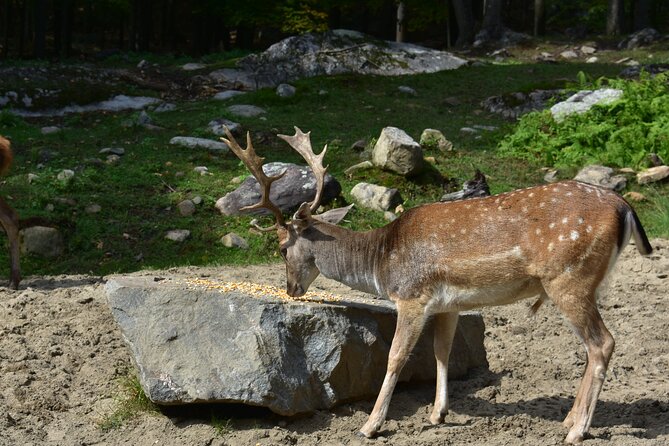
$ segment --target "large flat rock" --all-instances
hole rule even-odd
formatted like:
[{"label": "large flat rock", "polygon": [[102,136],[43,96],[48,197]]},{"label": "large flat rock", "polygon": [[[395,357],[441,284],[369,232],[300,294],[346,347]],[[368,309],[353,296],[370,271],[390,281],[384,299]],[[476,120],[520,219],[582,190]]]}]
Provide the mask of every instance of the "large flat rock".
[{"label": "large flat rock", "polygon": [[[392,302],[373,299],[345,298],[329,294],[308,294],[304,298],[292,299],[276,288],[201,279],[134,277],[112,277],[106,284],[106,292],[111,310],[134,357],[143,389],[153,402],[164,405],[210,402],[232,402],[266,407],[279,414],[292,415],[331,407],[339,403],[376,395],[383,379],[396,320]],[[472,367],[488,366],[483,344],[484,326],[480,313],[466,313],[461,315],[449,366],[449,378],[463,378]],[[435,375],[431,327],[427,327],[401,377],[403,381],[432,379]]]}]

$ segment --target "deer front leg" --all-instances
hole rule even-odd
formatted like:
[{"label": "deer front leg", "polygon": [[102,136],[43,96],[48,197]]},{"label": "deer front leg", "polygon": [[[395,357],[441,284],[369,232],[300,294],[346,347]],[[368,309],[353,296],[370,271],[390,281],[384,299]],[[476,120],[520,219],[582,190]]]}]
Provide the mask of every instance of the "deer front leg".
[{"label": "deer front leg", "polygon": [[375,436],[386,418],[393,391],[403,367],[406,363],[422,331],[425,321],[425,308],[423,303],[416,300],[397,300],[397,324],[388,359],[387,371],[380,391],[373,409],[365,425],[361,428],[360,433],[368,438]]},{"label": "deer front leg", "polygon": [[448,412],[448,389],[447,382],[449,358],[458,320],[458,312],[446,313],[436,314],[434,318],[434,349],[437,367],[437,373],[436,392],[434,406],[432,413],[430,417],[430,422],[434,425],[442,423]]}]

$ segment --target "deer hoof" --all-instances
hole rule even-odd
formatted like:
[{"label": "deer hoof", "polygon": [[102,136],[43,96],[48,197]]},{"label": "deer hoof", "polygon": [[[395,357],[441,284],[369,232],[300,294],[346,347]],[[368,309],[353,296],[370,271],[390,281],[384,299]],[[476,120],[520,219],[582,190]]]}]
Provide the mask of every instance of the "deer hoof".
[{"label": "deer hoof", "polygon": [[579,445],[583,444],[584,436],[581,432],[574,432],[570,431],[564,441],[567,444],[575,445]]}]

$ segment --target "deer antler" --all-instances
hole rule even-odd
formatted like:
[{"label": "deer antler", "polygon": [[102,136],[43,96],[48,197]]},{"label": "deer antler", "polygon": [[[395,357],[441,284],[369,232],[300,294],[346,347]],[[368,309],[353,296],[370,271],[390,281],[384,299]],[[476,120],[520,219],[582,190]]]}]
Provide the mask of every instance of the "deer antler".
[{"label": "deer antler", "polygon": [[294,136],[283,135],[279,134],[278,137],[284,140],[300,154],[305,160],[312,170],[317,182],[317,189],[315,197],[309,206],[312,213],[317,209],[320,203],[322,195],[327,167],[323,167],[322,162],[327,149],[327,144],[320,154],[316,155],[313,151],[310,140],[310,132],[304,133],[297,127],[294,127],[296,132]]},{"label": "deer antler", "polygon": [[285,171],[278,175],[272,176],[266,176],[262,168],[264,158],[257,155],[254,150],[249,132],[247,132],[247,148],[243,149],[238,143],[226,126],[224,129],[228,139],[222,137],[221,140],[226,143],[236,156],[241,160],[256,179],[261,187],[261,201],[253,205],[242,207],[240,211],[267,208],[274,216],[277,222],[272,226],[263,229],[253,222],[253,226],[262,231],[269,231],[274,229],[278,226],[285,226],[285,221],[283,215],[279,207],[272,203],[269,198],[271,186],[274,181],[278,180],[284,176]]}]

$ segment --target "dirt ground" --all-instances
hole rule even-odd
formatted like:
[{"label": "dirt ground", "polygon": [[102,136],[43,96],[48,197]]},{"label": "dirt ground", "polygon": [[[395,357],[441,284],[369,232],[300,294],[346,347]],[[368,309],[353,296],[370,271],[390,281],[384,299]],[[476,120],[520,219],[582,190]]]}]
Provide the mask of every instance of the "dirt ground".
[{"label": "dirt ground", "polygon": [[[360,439],[355,435],[371,410],[373,400],[360,401],[299,418],[280,417],[263,410],[228,407],[189,408],[168,413],[141,413],[115,429],[103,430],[99,425],[115,411],[122,395],[118,381],[134,369],[103,292],[104,278],[88,276],[28,277],[18,291],[0,289],[0,445],[351,445],[516,445],[559,445],[567,432],[560,424],[571,404],[584,366],[584,351],[551,303],[544,306],[535,318],[528,317],[529,302],[484,310],[489,370],[476,370],[468,379],[450,382],[451,412],[445,425],[433,427],[427,423],[434,391],[434,382],[399,386],[391,404],[388,420],[376,440]],[[599,303],[606,323],[618,342],[586,445],[669,445],[669,278],[669,240],[653,240],[655,253],[643,259],[632,246],[625,250]],[[179,268],[166,271],[137,273],[148,275],[208,276],[222,279],[259,281],[280,286],[285,282],[282,265],[243,268]],[[350,292],[347,288],[319,278],[316,286],[342,294]]]}]

